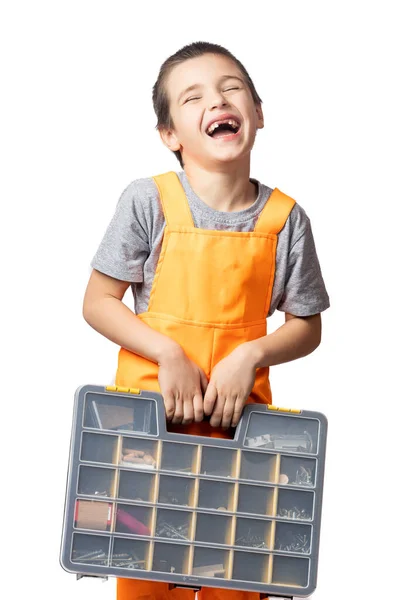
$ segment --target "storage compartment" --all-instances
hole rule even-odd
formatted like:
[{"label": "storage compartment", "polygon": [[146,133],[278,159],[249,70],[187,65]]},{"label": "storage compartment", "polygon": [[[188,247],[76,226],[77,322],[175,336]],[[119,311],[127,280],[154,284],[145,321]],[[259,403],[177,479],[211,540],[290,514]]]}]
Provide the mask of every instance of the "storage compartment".
[{"label": "storage compartment", "polygon": [[281,456],[280,470],[279,483],[307,487],[313,487],[315,484],[316,460],[311,459]]},{"label": "storage compartment", "polygon": [[81,460],[91,462],[99,463],[118,464],[118,436],[107,435],[85,432],[82,433],[81,455]]},{"label": "storage compartment", "polygon": [[192,521],[193,513],[191,512],[180,511],[165,509],[157,509],[156,529],[155,534],[156,536],[178,540],[189,540],[192,536]]},{"label": "storage compartment", "polygon": [[123,437],[122,442],[120,465],[136,469],[152,470],[157,468],[157,462],[158,442],[154,440],[148,440],[136,438]]},{"label": "storage compartment", "polygon": [[231,516],[226,516],[201,513],[197,514],[196,528],[195,541],[219,544],[232,545],[232,525],[233,521]]},{"label": "storage compartment", "polygon": [[237,512],[240,513],[247,513],[265,515],[273,515],[274,488],[263,486],[259,486],[247,484],[239,484],[239,494]]},{"label": "storage compartment", "polygon": [[162,572],[185,574],[189,574],[189,560],[190,550],[189,546],[169,543],[155,542],[154,546],[153,563],[152,570]]},{"label": "storage compartment", "polygon": [[306,554],[310,554],[311,538],[312,529],[311,525],[278,522],[276,523],[275,544],[275,550],[291,552],[296,552]]},{"label": "storage compartment", "polygon": [[232,579],[240,581],[267,582],[269,574],[269,564],[270,556],[266,554],[258,553],[234,551]]},{"label": "storage compartment", "polygon": [[229,578],[229,567],[230,551],[227,550],[213,549],[205,547],[195,547],[194,552],[192,575],[198,577]]},{"label": "storage compartment", "polygon": [[78,488],[77,493],[83,495],[91,495],[109,497],[114,497],[115,493],[116,470],[104,468],[87,466],[81,465],[79,469]]},{"label": "storage compartment", "polygon": [[161,474],[160,477],[159,482],[158,503],[185,506],[194,506],[195,502],[195,479],[193,478],[165,475]]},{"label": "storage compartment", "polygon": [[129,431],[157,435],[158,432],[156,414],[156,403],[150,399],[146,400],[132,397],[114,396],[108,394],[94,393],[88,392],[85,398],[84,427],[108,430]]},{"label": "storage compartment", "polygon": [[201,474],[224,477],[236,477],[237,467],[237,450],[226,449],[219,447],[215,447],[203,446],[201,458]]},{"label": "storage compartment", "polygon": [[74,533],[72,539],[72,543],[71,562],[76,563],[98,566],[108,566],[110,539],[108,536],[89,535],[78,533]]},{"label": "storage compartment", "polygon": [[254,448],[261,448],[278,452],[286,453],[317,453],[317,442],[319,434],[319,421],[315,419],[310,419],[296,416],[280,415],[276,415],[269,413],[253,413],[250,417],[248,426],[245,437],[245,445]]},{"label": "storage compartment", "polygon": [[238,517],[236,521],[236,526],[235,545],[262,549],[267,549],[271,547],[271,522],[265,520],[241,518]]},{"label": "storage compartment", "polygon": [[[67,572],[90,576],[130,578],[168,585],[224,588],[228,595],[243,590],[271,597],[309,597],[316,587],[323,479],[325,460],[326,422],[320,413],[304,411],[300,414],[269,409],[259,405],[246,405],[234,438],[219,439],[208,435],[199,436],[178,434],[172,425],[170,431],[164,426],[163,397],[155,392],[130,393],[123,388],[108,391],[97,386],[82,386],[76,395],[60,562]],[[162,416],[162,430],[158,431],[158,417]]]},{"label": "storage compartment", "polygon": [[274,584],[298,587],[307,587],[309,575],[309,560],[295,557],[275,556],[273,558],[272,585]]},{"label": "storage compartment", "polygon": [[198,508],[204,508],[215,509],[223,511],[234,511],[234,499],[235,484],[226,482],[202,480],[199,481],[199,487]]},{"label": "storage compartment", "polygon": [[198,446],[185,443],[163,442],[162,444],[161,467],[162,470],[173,471],[177,471],[191,473],[197,473],[197,462]]},{"label": "storage compartment", "polygon": [[150,536],[151,532],[153,509],[149,507],[137,506],[118,503],[116,512],[115,531],[121,533]]},{"label": "storage compartment", "polygon": [[269,454],[258,452],[242,451],[241,458],[240,478],[243,479],[274,483],[276,479],[276,472],[277,456],[273,454]]},{"label": "storage compartment", "polygon": [[115,537],[114,540],[110,566],[120,568],[128,569],[149,570],[149,555],[150,543],[145,541]]},{"label": "storage compartment", "polygon": [[103,531],[110,531],[112,522],[113,503],[111,503],[86,500],[77,500],[75,506],[74,527],[78,529],[89,529]]},{"label": "storage compartment", "polygon": [[283,518],[301,520],[310,520],[313,518],[314,492],[300,490],[284,489],[279,489],[278,494],[278,503],[277,516]]},{"label": "storage compartment", "polygon": [[122,470],[120,470],[119,479],[119,485],[118,498],[144,502],[154,502],[155,474]]}]

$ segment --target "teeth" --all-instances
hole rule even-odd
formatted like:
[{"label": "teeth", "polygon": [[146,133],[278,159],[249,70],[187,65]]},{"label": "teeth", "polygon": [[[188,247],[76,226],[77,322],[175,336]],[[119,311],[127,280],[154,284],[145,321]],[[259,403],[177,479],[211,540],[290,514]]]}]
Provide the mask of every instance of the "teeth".
[{"label": "teeth", "polygon": [[221,124],[226,123],[230,124],[231,126],[237,128],[238,130],[240,126],[239,123],[232,119],[227,120],[219,121],[218,121],[211,124],[206,133],[208,134],[212,134]]}]

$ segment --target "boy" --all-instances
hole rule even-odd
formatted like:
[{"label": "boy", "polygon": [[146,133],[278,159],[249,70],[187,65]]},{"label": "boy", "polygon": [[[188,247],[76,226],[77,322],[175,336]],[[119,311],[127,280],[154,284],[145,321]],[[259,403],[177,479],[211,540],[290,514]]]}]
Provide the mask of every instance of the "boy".
[{"label": "boy", "polygon": [[[289,197],[250,178],[250,156],[257,130],[263,127],[261,100],[245,68],[230,52],[218,45],[199,42],[184,47],[164,62],[153,90],[153,103],[158,120],[157,127],[164,144],[176,154],[183,171],[134,181],[123,192],[112,221],[92,262],[93,271],[85,294],[84,317],[92,327],[120,346],[116,385],[161,391],[170,430],[193,434],[225,437],[229,427],[236,426],[246,401],[272,403],[268,377],[269,367],[307,355],[319,345],[321,334],[321,312],[330,306],[320,270],[309,221],[304,211]],[[159,600],[193,600],[193,591],[180,589],[168,590],[168,584],[118,579],[118,600],[131,600],[144,597]],[[259,594],[202,587],[199,600],[233,597],[254,600]],[[266,318],[277,308],[285,313],[285,323],[271,335],[266,336]],[[136,315],[121,301],[129,285],[133,290]]]}]

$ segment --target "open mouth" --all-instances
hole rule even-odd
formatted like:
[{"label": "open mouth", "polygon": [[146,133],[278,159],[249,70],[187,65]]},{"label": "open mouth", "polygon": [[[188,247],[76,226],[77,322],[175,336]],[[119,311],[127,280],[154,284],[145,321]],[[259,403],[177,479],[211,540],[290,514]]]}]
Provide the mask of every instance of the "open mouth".
[{"label": "open mouth", "polygon": [[220,138],[228,136],[232,136],[232,134],[237,134],[239,131],[241,126],[239,122],[233,119],[228,119],[226,120],[216,121],[210,125],[206,131],[207,135],[214,138]]}]

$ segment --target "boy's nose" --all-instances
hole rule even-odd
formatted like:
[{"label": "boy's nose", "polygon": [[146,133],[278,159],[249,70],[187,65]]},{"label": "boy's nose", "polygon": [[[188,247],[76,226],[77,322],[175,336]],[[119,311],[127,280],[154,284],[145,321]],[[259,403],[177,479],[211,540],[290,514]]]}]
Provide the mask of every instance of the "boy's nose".
[{"label": "boy's nose", "polygon": [[209,102],[209,110],[216,109],[214,108],[224,107],[228,105],[228,103],[226,99],[223,94],[219,93],[213,95]]}]

